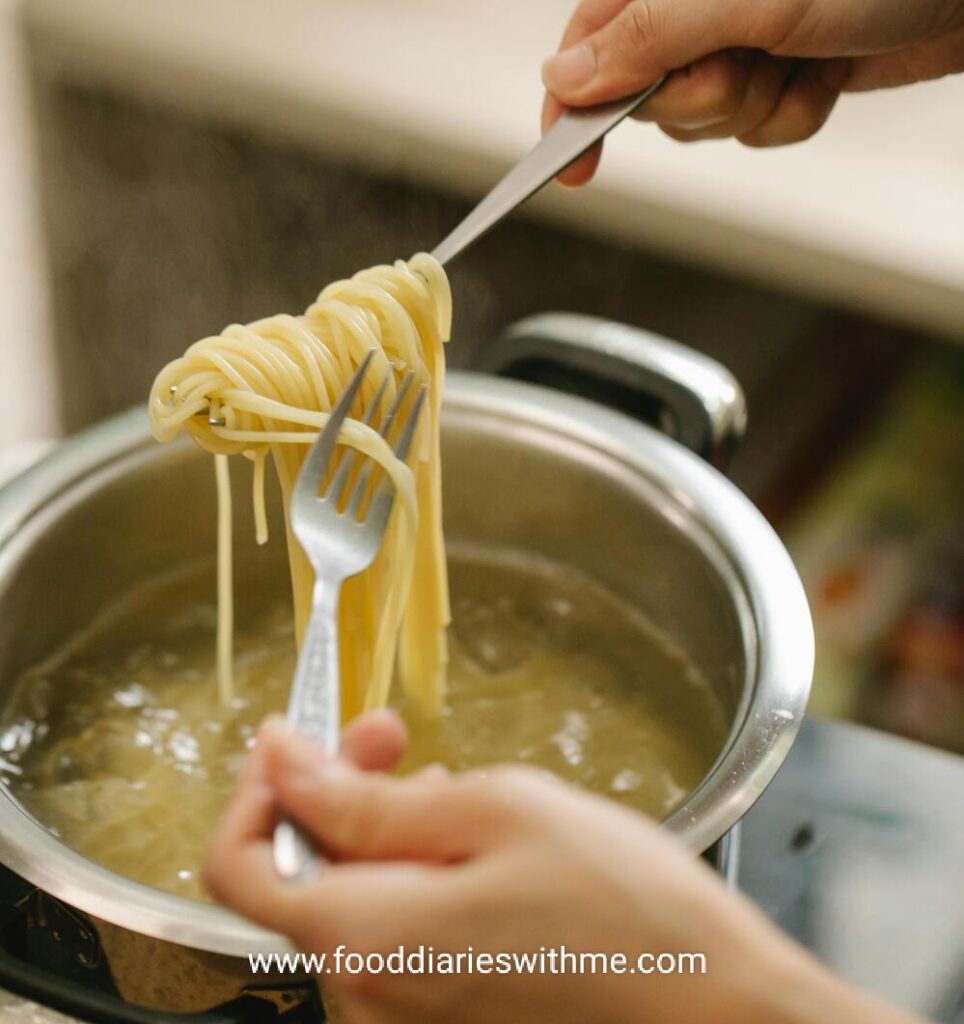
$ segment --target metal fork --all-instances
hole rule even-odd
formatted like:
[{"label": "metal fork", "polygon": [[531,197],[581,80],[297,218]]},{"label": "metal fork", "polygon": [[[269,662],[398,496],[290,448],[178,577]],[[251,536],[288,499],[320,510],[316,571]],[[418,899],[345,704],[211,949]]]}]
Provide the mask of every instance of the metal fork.
[{"label": "metal fork", "polygon": [[[337,460],[337,437],[359,393],[375,351],[366,355],[306,458],[294,489],[290,510],[291,528],[312,566],[315,578],[311,611],[293,681],[287,716],[290,724],[309,735],[334,757],[338,751],[340,727],[340,685],[337,612],[342,583],[370,566],[379,550],[396,493],[387,476],[380,480],[366,509],[363,505],[373,469],[372,461],[349,449]],[[387,439],[397,421],[393,451],[400,460],[408,457],[426,395],[426,387],[419,388],[404,415],[400,415],[415,379],[411,370],[403,375],[389,410],[375,423],[392,373],[388,371],[368,404],[362,419]],[[294,822],[282,821],[274,832],[274,863],[281,877],[305,881],[317,871],[319,859],[311,843]],[[350,490],[348,485],[359,458],[363,459]],[[320,489],[337,462],[326,489]]]},{"label": "metal fork", "polygon": [[531,196],[614,127],[631,114],[661,86],[665,78],[661,78],[640,92],[625,98],[589,107],[570,109],[561,116],[555,124],[527,155],[523,157],[468,215],[433,251],[433,255],[443,266],[453,259],[515,208]]}]

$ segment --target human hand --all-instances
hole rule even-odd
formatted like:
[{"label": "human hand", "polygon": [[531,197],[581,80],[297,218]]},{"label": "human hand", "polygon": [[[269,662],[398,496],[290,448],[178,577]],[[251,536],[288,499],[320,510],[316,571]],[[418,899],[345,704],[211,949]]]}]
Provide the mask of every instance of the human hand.
[{"label": "human hand", "polygon": [[[544,132],[567,107],[585,106],[630,95],[672,72],[669,78],[637,113],[638,119],[657,122],[665,133],[682,142],[734,137],[750,147],[776,146],[801,141],[813,135],[827,120],[841,92],[899,86],[964,70],[964,0],[719,0],[581,0],[564,33],[559,52],[542,67],[547,94],[543,110]],[[593,177],[602,151],[600,143],[559,175],[564,184],[581,185]]]},{"label": "human hand", "polygon": [[[432,946],[436,951],[537,952],[542,946],[606,954],[625,953],[633,964],[639,952],[704,953],[707,974],[635,977],[627,974],[328,974],[323,981],[346,1021],[356,1024],[465,1024],[526,1020],[528,1024],[583,1020],[615,1024],[685,1020],[689,1024],[784,1024],[837,1020],[882,1024],[899,1019],[826,974],[666,833],[631,812],[529,769],[497,769],[486,775],[450,776],[430,769],[404,779],[367,774],[326,758],[316,746],[281,723],[265,725],[208,857],[204,876],[216,898],[269,928],[287,934],[300,949],[333,957],[339,946],[363,955]],[[271,854],[271,831],[280,812],[298,821],[317,841],[332,862],[306,887],[284,882],[275,874]]]},{"label": "human hand", "polygon": [[[362,771],[387,772],[395,768],[404,754],[408,741],[407,729],[399,716],[393,711],[381,709],[360,716],[350,723],[342,733],[339,753],[342,758]],[[280,717],[268,720],[285,732],[290,731]]]},{"label": "human hand", "polygon": [[[274,876],[273,841],[274,826],[281,818],[275,793],[268,785],[264,769],[266,747],[262,737],[279,735],[292,737],[294,742],[309,742],[287,725],[283,716],[270,716],[261,727],[255,747],[240,772],[234,796],[219,826],[214,843],[218,848],[219,838],[228,833],[234,840],[231,863],[227,864],[209,854],[204,881],[211,892],[218,891],[222,881],[221,869],[239,877]],[[392,770],[402,758],[407,744],[407,730],[398,715],[388,710],[379,710],[361,716],[349,724],[342,733],[339,754],[341,760],[365,772],[387,772]],[[271,888],[262,884],[250,893],[252,907],[269,897]],[[233,906],[254,919],[258,914],[234,901]],[[325,758],[322,749],[310,743],[317,759]],[[266,829],[267,845],[254,841]]]}]

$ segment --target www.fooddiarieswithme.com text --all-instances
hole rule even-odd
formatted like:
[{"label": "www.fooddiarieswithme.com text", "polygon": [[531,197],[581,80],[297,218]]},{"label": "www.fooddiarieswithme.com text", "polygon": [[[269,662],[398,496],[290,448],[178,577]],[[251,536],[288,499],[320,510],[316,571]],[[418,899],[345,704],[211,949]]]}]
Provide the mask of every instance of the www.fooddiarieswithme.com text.
[{"label": "www.fooddiarieswithme.com text", "polygon": [[340,946],[330,953],[248,953],[250,969],[256,974],[382,974],[442,975],[465,974],[489,975],[530,974],[699,975],[708,973],[707,955],[697,952],[658,952],[645,951],[638,953],[573,951],[564,947],[541,947],[533,952],[478,951],[471,947],[455,952],[437,950],[430,946],[420,946],[410,949],[401,946],[389,953],[362,953]]}]

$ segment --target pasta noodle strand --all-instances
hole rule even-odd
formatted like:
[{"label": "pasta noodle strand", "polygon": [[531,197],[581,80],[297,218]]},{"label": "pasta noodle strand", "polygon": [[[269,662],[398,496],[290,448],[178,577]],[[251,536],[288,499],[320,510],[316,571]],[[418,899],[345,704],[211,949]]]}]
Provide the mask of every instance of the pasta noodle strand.
[{"label": "pasta noodle strand", "polygon": [[[408,260],[372,268],[326,287],[302,316],[278,315],[245,325],[233,324],[217,335],[200,340],[158,374],[148,400],[152,430],[158,441],[170,441],[183,431],[215,458],[218,502],[218,675],[220,700],[226,704],[232,699],[231,498],[227,456],[243,454],[253,461],[252,499],[258,544],[267,541],[263,469],[270,454],[280,481],[287,521],[290,497],[308,446],[327,422],[332,407],[369,351],[377,352],[351,418],[342,427],[338,441],[375,460],[394,485],[398,496],[381,550],[372,566],[343,586],[339,615],[343,719],[386,704],[395,667],[403,688],[428,713],[438,713],[443,705],[449,601],[441,523],[439,423],[444,372],[444,344],[450,336],[452,306],[449,284],[441,264],[425,253]],[[429,391],[411,469],[396,458],[387,440],[358,418],[386,370],[392,371],[384,408],[396,396],[395,376],[410,370]],[[288,527],[286,531],[294,601],[296,636],[300,642],[310,612],[312,570]]]}]

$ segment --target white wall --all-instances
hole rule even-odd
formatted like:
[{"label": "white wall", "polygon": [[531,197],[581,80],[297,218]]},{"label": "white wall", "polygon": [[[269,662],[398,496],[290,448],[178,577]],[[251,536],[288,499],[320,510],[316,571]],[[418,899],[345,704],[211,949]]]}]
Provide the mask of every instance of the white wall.
[{"label": "white wall", "polygon": [[53,435],[58,429],[58,407],[52,372],[52,358],[30,135],[30,114],[16,19],[18,0],[0,0],[0,400],[0,450],[9,448],[14,443]]}]

